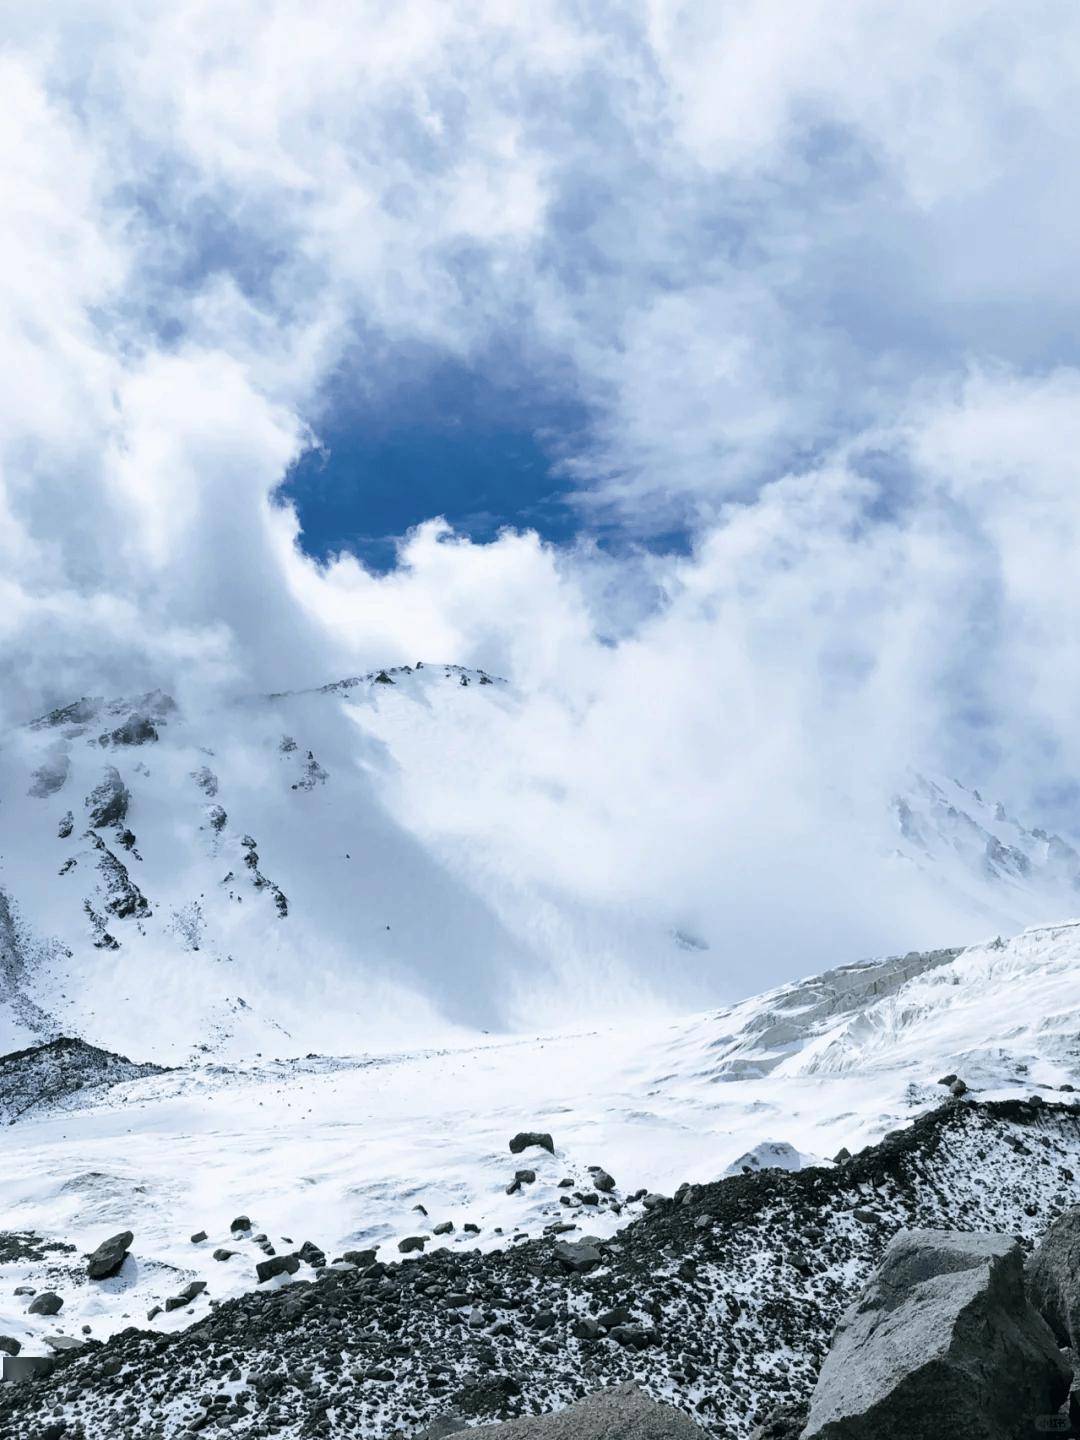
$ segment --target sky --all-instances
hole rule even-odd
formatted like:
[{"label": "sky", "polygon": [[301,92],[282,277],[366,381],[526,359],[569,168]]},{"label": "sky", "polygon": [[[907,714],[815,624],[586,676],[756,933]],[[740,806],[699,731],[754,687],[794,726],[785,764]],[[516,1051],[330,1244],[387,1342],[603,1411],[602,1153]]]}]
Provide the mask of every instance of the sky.
[{"label": "sky", "polygon": [[[571,3],[182,0],[58,0],[48,7],[5,7],[0,82],[0,304],[6,404],[0,408],[0,707],[11,722],[75,695],[167,684],[183,696],[304,684],[420,656],[482,666],[510,677],[525,700],[500,764],[545,754],[545,795],[572,792],[591,817],[608,877],[676,861],[708,887],[737,865],[740,924],[789,895],[791,937],[813,921],[807,897],[851,872],[839,817],[851,805],[877,805],[909,765],[957,775],[1030,818],[1076,834],[1080,456],[1080,201],[1074,181],[1080,90],[1080,14],[1070,0],[885,4],[863,0],[599,0]],[[567,817],[546,803],[542,824],[553,852]],[[863,943],[831,916],[840,949]]]}]

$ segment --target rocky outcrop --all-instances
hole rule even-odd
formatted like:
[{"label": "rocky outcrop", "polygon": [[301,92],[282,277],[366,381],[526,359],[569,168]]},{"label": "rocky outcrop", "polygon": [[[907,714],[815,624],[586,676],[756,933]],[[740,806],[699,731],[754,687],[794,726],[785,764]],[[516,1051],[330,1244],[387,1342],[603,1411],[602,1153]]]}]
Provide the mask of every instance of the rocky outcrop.
[{"label": "rocky outcrop", "polygon": [[0,1056],[0,1122],[12,1124],[26,1114],[91,1102],[112,1085],[163,1073],[163,1067],[147,1063],[140,1064],[77,1039],[62,1037],[46,1044]]},{"label": "rocky outcrop", "polygon": [[1022,1254],[1015,1238],[996,1234],[906,1229],[893,1238],[876,1273],[840,1322],[813,1395],[803,1440],[941,1440],[1022,1440],[1032,1432],[1037,1417],[1054,1413],[1067,1396],[1071,1369],[1062,1358],[1049,1327],[1030,1304],[1025,1293]]},{"label": "rocky outcrop", "polygon": [[89,813],[89,823],[93,828],[124,827],[131,799],[129,791],[115,766],[107,766],[102,780],[86,798],[86,807]]}]

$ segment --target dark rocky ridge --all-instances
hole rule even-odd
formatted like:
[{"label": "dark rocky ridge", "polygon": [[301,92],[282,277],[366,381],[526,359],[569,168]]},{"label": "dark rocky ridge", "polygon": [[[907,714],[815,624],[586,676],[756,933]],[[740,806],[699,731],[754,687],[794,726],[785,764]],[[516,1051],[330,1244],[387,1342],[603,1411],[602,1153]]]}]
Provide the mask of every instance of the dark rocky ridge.
[{"label": "dark rocky ridge", "polygon": [[163,1072],[164,1067],[148,1063],[141,1064],[73,1038],[62,1037],[45,1044],[0,1056],[0,1122],[11,1124],[29,1112],[36,1112],[93,1096],[116,1084]]},{"label": "dark rocky ridge", "polygon": [[1080,1196],[1080,1109],[1035,1099],[988,1104],[954,1100],[833,1169],[751,1174],[682,1189],[597,1247],[602,1263],[581,1272],[559,1261],[555,1236],[494,1253],[445,1249],[383,1267],[322,1270],[314,1282],[255,1292],[222,1305],[184,1332],[168,1336],[132,1329],[104,1344],[61,1356],[51,1377],[0,1390],[0,1431],[7,1440],[31,1440],[47,1418],[90,1440],[161,1440],[190,1433],[298,1437],[389,1436],[395,1429],[411,1435],[442,1415],[458,1414],[475,1423],[558,1408],[606,1384],[634,1380],[656,1398],[668,1397],[714,1436],[740,1440],[775,1407],[807,1400],[839,1317],[900,1227],[992,1230],[1034,1238]]}]

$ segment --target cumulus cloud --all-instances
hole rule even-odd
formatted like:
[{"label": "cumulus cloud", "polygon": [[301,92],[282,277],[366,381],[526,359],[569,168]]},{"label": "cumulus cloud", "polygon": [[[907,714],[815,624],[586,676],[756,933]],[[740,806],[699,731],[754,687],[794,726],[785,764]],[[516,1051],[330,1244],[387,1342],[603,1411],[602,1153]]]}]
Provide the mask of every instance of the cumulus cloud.
[{"label": "cumulus cloud", "polygon": [[[10,384],[0,426],[0,638],[6,719],[85,692],[167,683],[185,692],[312,683],[371,664],[436,656],[508,672],[524,697],[458,768],[475,797],[463,811],[458,779],[403,797],[418,830],[518,875],[730,929],[733,950],[716,969],[742,975],[756,946],[780,974],[803,934],[844,950],[936,939],[958,917],[881,885],[858,838],[906,764],[942,765],[1068,827],[1067,788],[1076,772],[1076,442],[1078,282],[1071,264],[1080,218],[1072,185],[1080,25],[1073,5],[1047,0],[1020,16],[983,0],[903,6],[654,0],[630,6],[293,3],[82,3],[13,16],[0,89],[4,365]],[[276,490],[346,383],[376,402],[393,361],[417,345],[480,368],[511,345],[526,374],[557,381],[591,417],[564,469],[576,487],[583,534],[563,549],[511,529],[486,546],[452,534],[436,515],[402,541],[397,570],[378,578],[347,554],[317,566]],[[688,535],[687,554],[663,557],[642,543],[676,525]],[[616,557],[589,538],[601,522],[624,538]]]}]

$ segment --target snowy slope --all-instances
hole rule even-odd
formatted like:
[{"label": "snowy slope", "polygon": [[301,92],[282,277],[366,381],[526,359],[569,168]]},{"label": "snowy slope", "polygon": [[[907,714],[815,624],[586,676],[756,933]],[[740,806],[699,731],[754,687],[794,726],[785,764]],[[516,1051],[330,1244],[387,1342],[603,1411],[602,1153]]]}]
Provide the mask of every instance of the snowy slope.
[{"label": "snowy slope", "polygon": [[[400,1238],[452,1220],[454,1231],[428,1245],[497,1247],[561,1221],[593,1234],[609,1234],[642,1208],[629,1196],[763,1166],[793,1167],[867,1145],[949,1096],[939,1078],[958,1072],[981,1098],[1045,1094],[1080,1082],[1080,927],[1067,924],[957,953],[943,951],[836,970],[726,1009],[693,1017],[402,1053],[200,1064],[119,1084],[85,1108],[48,1115],[38,1108],[4,1132],[0,1208],[6,1227],[72,1243],[82,1253],[118,1229],[136,1232],[135,1260],[116,1285],[91,1287],[62,1267],[66,1328],[88,1324],[100,1336],[131,1322],[193,1277],[210,1287],[191,1309],[156,1318],[155,1328],[176,1329],[218,1299],[249,1290],[261,1251],[248,1240],[233,1245],[229,1222],[242,1212],[282,1250],[310,1238],[332,1258],[347,1249],[377,1246],[390,1259]],[[57,1322],[34,1320],[11,1294],[16,1283],[49,1284],[51,1261],[15,1260],[0,1269],[0,1330],[36,1344]],[[557,1151],[510,1156],[508,1141],[519,1129],[551,1131]],[[612,1199],[585,1207],[572,1197],[593,1190],[589,1167],[600,1165],[617,1181]],[[510,1195],[505,1188],[522,1165],[537,1177]],[[212,1249],[223,1244],[239,1252],[225,1263],[212,1260]],[[194,1246],[188,1237],[204,1228],[209,1241]]]},{"label": "snowy slope", "polygon": [[463,873],[415,836],[384,797],[382,779],[394,761],[363,720],[380,706],[421,717],[442,709],[464,735],[481,709],[508,703],[505,684],[451,665],[373,673],[311,692],[256,698],[189,717],[161,692],[126,701],[82,700],[4,737],[0,771],[0,1051],[68,1033],[125,1053],[172,1063],[202,1051],[236,1055],[268,1050],[385,1048],[520,1024],[537,994],[573,990],[595,1011],[628,995],[604,984],[615,962],[651,975],[659,993],[669,966],[692,964],[674,935],[612,909],[608,914],[566,897],[556,906],[516,884]]},{"label": "snowy slope", "polygon": [[[306,693],[278,694],[183,711],[161,691],[126,700],[83,699],[3,736],[0,746],[0,1053],[67,1034],[143,1060],[174,1064],[208,1053],[230,1059],[278,1052],[389,1050],[571,1023],[693,1009],[729,992],[725,956],[732,942],[723,930],[702,934],[679,915],[638,910],[631,888],[613,881],[606,899],[551,873],[512,805],[499,809],[499,830],[482,804],[485,754],[519,700],[504,681],[449,665],[418,665],[355,677]],[[944,896],[958,928],[941,939],[969,940],[1072,914],[1077,908],[1077,852],[1057,837],[1023,827],[953,782],[911,777],[902,795],[881,802],[882,831],[866,838],[889,884],[906,893]],[[717,880],[717,914],[723,919],[723,880]]]}]

